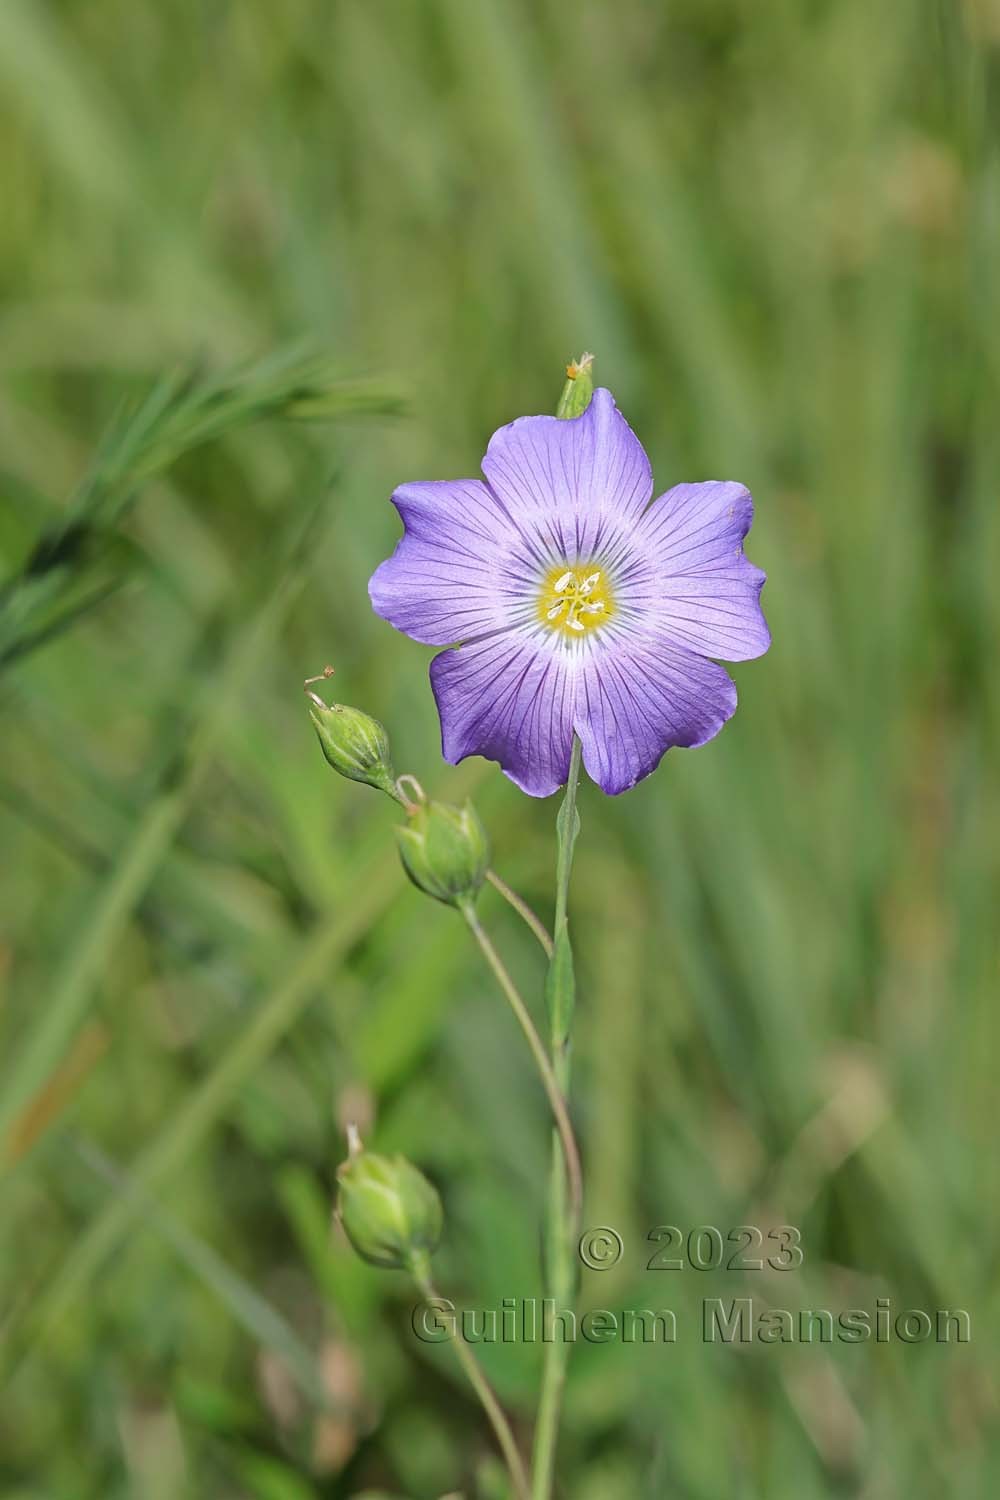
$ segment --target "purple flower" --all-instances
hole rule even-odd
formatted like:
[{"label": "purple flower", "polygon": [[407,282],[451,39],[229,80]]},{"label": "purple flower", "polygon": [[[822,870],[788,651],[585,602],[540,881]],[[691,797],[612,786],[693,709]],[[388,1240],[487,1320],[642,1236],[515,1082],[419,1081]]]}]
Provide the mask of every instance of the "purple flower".
[{"label": "purple flower", "polygon": [[437,654],[429,670],[442,724],[444,758],[453,764],[474,753],[497,760],[510,779],[532,796],[549,796],[566,781],[574,732],[581,738],[585,769],[607,794],[619,794],[653,771],[667,748],[702,746],[736,710],[736,686],[713,658],[739,661],[764,654],[771,639],[758,601],[765,575],[744,557],[742,543],[753,519],[750,493],[737,482],[680,484],[652,502],[652,470],[643,448],[606,390],[598,387],[587,410],[576,419],[524,416],[494,433],[482,464],[486,479],[405,483],[392,496],[406,529],[395,551],[375,572],[368,588],[375,611],[415,641],[456,647]]}]

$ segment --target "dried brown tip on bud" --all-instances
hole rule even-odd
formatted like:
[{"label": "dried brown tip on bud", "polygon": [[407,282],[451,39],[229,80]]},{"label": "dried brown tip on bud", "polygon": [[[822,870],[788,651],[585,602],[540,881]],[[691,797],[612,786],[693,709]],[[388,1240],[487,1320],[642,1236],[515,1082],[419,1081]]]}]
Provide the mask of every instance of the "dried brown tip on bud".
[{"label": "dried brown tip on bud", "polygon": [[335,668],[327,663],[320,674],[305,679],[303,687],[308,698],[323,709],[327,706],[317,693],[311,691],[312,684],[327,680],[335,674]]},{"label": "dried brown tip on bud", "polygon": [[426,804],[427,798],[421,784],[416,777],[409,773],[405,773],[397,778],[395,788],[400,801],[408,815],[413,815],[421,805]]}]

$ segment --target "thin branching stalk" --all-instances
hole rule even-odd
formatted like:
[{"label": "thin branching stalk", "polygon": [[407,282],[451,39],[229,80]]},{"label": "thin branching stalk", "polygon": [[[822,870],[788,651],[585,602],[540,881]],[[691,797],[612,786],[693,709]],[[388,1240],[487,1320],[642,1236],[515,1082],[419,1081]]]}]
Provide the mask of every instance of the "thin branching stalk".
[{"label": "thin branching stalk", "polygon": [[570,1202],[578,1215],[582,1197],[582,1176],[578,1149],[564,1098],[551,1062],[525,1003],[501,958],[479,921],[471,905],[465,905],[462,910],[467,923],[507,999],[526,1038],[538,1068],[552,1111],[563,1155]]},{"label": "thin branching stalk", "polygon": [[551,959],[553,951],[553,944],[551,936],[538,916],[531,908],[492,868],[486,871],[486,879],[527,925],[537,939],[547,957]]},{"label": "thin branching stalk", "polygon": [[[508,1420],[499,1400],[488,1379],[460,1331],[451,1341],[459,1361],[483,1408],[492,1427],[512,1481],[517,1500],[530,1500],[530,1488],[528,1474]],[[426,1301],[438,1303],[441,1299],[430,1278],[429,1267],[416,1263],[413,1268],[414,1281]]]}]

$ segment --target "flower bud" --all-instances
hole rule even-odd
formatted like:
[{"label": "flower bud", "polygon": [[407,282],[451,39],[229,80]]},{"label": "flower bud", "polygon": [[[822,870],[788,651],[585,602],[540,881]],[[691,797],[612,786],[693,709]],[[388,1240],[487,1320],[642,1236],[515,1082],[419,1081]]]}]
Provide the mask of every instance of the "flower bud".
[{"label": "flower bud", "polygon": [[490,856],[488,837],[480,819],[470,801],[461,808],[429,800],[408,807],[410,817],[408,825],[396,829],[402,862],[408,876],[416,886],[439,901],[456,906],[473,902],[485,878]]},{"label": "flower bud", "polygon": [[365,1261],[379,1267],[423,1272],[428,1259],[437,1247],[443,1230],[442,1206],[437,1191],[422,1173],[402,1156],[385,1157],[359,1148],[339,1167],[337,1214],[354,1249]]},{"label": "flower bud", "polygon": [[594,355],[585,353],[566,367],[567,379],[556,410],[557,417],[567,419],[581,415],[589,406],[593,393],[593,369]]},{"label": "flower bud", "polygon": [[327,706],[315,698],[310,708],[310,716],[315,727],[326,761],[342,776],[374,787],[395,798],[395,774],[391,763],[388,737],[381,723],[358,709],[338,704]]}]

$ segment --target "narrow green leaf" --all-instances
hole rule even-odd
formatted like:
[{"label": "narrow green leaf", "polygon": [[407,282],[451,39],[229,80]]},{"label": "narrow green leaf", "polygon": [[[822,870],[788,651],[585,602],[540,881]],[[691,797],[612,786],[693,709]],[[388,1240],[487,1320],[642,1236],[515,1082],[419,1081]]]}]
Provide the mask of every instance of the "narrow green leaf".
[{"label": "narrow green leaf", "polygon": [[546,978],[546,1002],[549,1010],[551,1034],[554,1049],[564,1049],[570,1035],[575,1007],[575,980],[573,956],[567,928],[563,926],[555,938],[553,952]]}]

